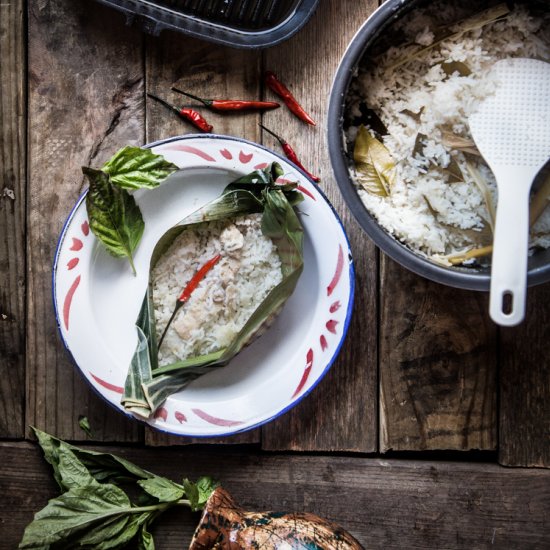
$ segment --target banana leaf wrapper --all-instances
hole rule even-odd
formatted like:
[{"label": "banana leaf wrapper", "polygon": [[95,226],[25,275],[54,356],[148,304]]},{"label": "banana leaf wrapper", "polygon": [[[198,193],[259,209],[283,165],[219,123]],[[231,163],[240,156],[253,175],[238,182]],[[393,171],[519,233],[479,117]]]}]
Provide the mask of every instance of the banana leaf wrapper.
[{"label": "banana leaf wrapper", "polygon": [[146,418],[151,417],[167,397],[180,390],[197,377],[224,366],[267,327],[293,292],[303,269],[303,228],[294,208],[304,197],[296,188],[297,184],[276,184],[275,180],[282,175],[282,168],[276,162],[262,170],[257,170],[229,184],[218,197],[188,216],[162,236],[153,252],[150,267],[150,273],[177,236],[186,230],[208,222],[230,219],[245,214],[262,213],[261,225],[262,233],[274,242],[281,261],[282,281],[272,289],[228,346],[215,352],[162,366],[158,366],[158,354],[151,277],[136,323],[138,342],[129,369],[121,402],[126,410]]}]

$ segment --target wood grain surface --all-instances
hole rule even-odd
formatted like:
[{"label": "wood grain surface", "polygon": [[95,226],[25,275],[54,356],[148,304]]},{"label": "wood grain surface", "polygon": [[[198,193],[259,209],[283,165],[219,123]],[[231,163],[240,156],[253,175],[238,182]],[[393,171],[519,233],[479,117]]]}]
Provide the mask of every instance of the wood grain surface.
[{"label": "wood grain surface", "polygon": [[78,416],[87,415],[97,440],[136,441],[141,429],[96,396],[74,367],[58,336],[52,303],[51,272],[58,238],[65,220],[86,185],[81,172],[81,165],[98,167],[123,144],[142,144],[144,139],[143,108],[143,72],[141,35],[125,27],[123,17],[104,7],[81,0],[53,0],[49,1],[31,0],[29,4],[29,85],[29,222],[27,244],[28,273],[27,409],[26,424],[32,424],[63,437],[78,439],[87,438],[78,425]]},{"label": "wood grain surface", "polygon": [[26,86],[24,4],[22,0],[0,3],[0,213],[0,437],[22,437],[24,433],[25,349],[25,301],[26,263],[25,252],[26,218],[26,116],[25,90]]},{"label": "wood grain surface", "polygon": [[[327,107],[332,77],[348,42],[378,1],[324,0],[309,23],[289,41],[264,51],[233,50],[169,32],[153,38],[125,25],[124,16],[95,2],[83,0],[8,0],[0,3],[0,436],[0,549],[15,549],[25,525],[57,490],[36,445],[21,440],[29,423],[67,440],[122,444],[108,448],[175,480],[205,474],[218,477],[243,505],[252,509],[303,510],[340,522],[368,548],[550,548],[550,468],[550,284],[530,289],[526,322],[518,328],[498,330],[487,318],[487,295],[440,286],[414,275],[380,254],[351,216],[334,180],[326,147]],[[307,127],[284,108],[264,114],[262,121],[292,144],[308,169],[322,176],[320,186],[340,215],[350,239],[356,272],[355,310],[347,338],[336,362],[314,391],[298,406],[262,428],[229,438],[203,440],[169,437],[130,421],[95,395],[73,365],[58,335],[51,297],[51,272],[58,236],[72,207],[86,186],[79,167],[98,166],[122,145],[142,143],[196,131],[144,96],[147,90],[181,105],[195,104],[169,91],[172,83],[204,97],[276,99],[262,82],[265,69],[276,72],[318,123]],[[279,144],[258,130],[259,114],[219,115],[200,108],[218,132],[260,142],[280,152]],[[171,511],[155,531],[158,549],[184,549],[199,518],[192,513]],[[427,458],[423,451],[444,450],[461,459],[457,462],[368,459],[365,454],[391,452]],[[496,451],[480,455],[515,468],[465,460],[479,458],[474,449]],[[89,418],[93,437],[87,437],[77,425],[81,414]]]},{"label": "wood grain surface", "polygon": [[[272,456],[264,454],[233,452],[228,447],[209,451],[165,449],[137,450],[107,447],[101,450],[119,454],[156,473],[178,480],[184,476],[192,479],[207,474],[219,479],[243,506],[251,510],[307,511],[337,522],[349,531],[367,548],[500,548],[511,549],[544,548],[550,546],[550,526],[547,513],[550,506],[550,472],[543,470],[521,470],[501,468],[495,465],[370,459],[348,457],[298,456]],[[30,444],[6,444],[0,444],[0,459],[4,465],[0,473],[0,491],[4,496],[0,503],[0,519],[3,535],[0,539],[0,549],[13,549],[33,514],[57,493],[49,468],[36,448],[30,448]],[[154,531],[157,547],[166,550],[186,548],[198,517],[181,509],[165,518],[160,518]],[[35,486],[42,487],[37,496]]]},{"label": "wood grain surface", "polygon": [[526,316],[524,323],[517,327],[501,330],[500,366],[499,463],[509,466],[523,466],[550,467],[550,283],[534,288],[528,288]]},{"label": "wood grain surface", "polygon": [[[278,133],[293,146],[307,168],[321,177],[320,186],[341,216],[350,240],[357,275],[354,312],[348,335],[338,359],[312,394],[295,408],[262,429],[262,445],[264,449],[279,450],[283,449],[326,451],[331,450],[372,452],[377,450],[377,254],[375,248],[353,219],[343,201],[332,173],[326,143],[328,99],[333,75],[348,43],[361,24],[376,9],[376,2],[370,0],[365,2],[346,2],[328,1],[322,2],[309,24],[290,40],[265,52],[265,68],[275,72],[318,124],[314,127],[304,124],[284,108],[264,115],[264,124]],[[275,149],[279,148],[271,137],[264,136],[266,145]],[[271,91],[266,91],[265,99],[275,98]]]},{"label": "wood grain surface", "polygon": [[488,302],[486,294],[458,290],[431,282],[406,270],[384,256],[381,263],[380,373],[380,447],[382,452],[390,450],[478,449],[487,450],[495,449],[497,441],[496,331],[488,317]]}]

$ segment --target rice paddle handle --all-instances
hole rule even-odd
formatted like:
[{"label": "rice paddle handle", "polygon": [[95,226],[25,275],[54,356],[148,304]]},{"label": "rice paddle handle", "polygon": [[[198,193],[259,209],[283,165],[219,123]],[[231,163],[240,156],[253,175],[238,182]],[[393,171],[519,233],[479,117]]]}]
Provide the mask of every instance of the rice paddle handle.
[{"label": "rice paddle handle", "polygon": [[492,262],[490,296],[490,315],[494,322],[503,326],[515,326],[523,320],[525,313],[529,227],[529,196],[530,186],[524,185],[526,180],[532,181],[536,175],[532,173],[524,167],[507,167],[496,172],[499,194],[496,217]]}]

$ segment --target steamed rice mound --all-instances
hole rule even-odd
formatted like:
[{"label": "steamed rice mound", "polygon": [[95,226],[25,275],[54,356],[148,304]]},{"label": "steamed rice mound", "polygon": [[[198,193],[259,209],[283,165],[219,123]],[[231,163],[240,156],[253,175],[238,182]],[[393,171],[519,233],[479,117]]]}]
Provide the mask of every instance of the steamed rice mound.
[{"label": "steamed rice mound", "polygon": [[[447,266],[447,258],[470,249],[491,245],[492,240],[492,216],[482,189],[484,185],[494,208],[497,202],[495,178],[481,157],[448,145],[448,136],[471,140],[467,120],[482,100],[494,92],[498,83],[486,78],[491,67],[497,60],[513,57],[535,58],[550,62],[550,17],[533,19],[524,7],[517,7],[502,19],[451,38],[415,57],[410,54],[434,42],[439,31],[464,18],[462,5],[446,2],[444,7],[440,4],[425,12],[416,11],[415,15],[398,24],[397,32],[408,43],[400,47],[391,47],[360,71],[351,88],[350,115],[361,118],[360,105],[364,103],[377,114],[387,129],[388,135],[378,136],[369,129],[386,147],[395,163],[396,177],[389,197],[378,196],[363,189],[357,176],[358,192],[365,206],[385,230],[415,251]],[[550,247],[550,212],[548,208],[531,229],[530,247]],[[353,144],[358,127],[348,129],[348,142]],[[472,175],[472,169],[485,184],[480,186]],[[453,179],[450,168],[456,172],[458,166],[461,176]]]},{"label": "steamed rice mound", "polygon": [[161,336],[182,290],[201,266],[218,254],[222,257],[195,289],[187,303],[180,309],[168,331],[159,352],[159,366],[213,352],[229,345],[251,315],[274,287],[282,281],[281,263],[275,244],[261,232],[261,214],[252,214],[229,221],[211,222],[183,231],[159,260],[152,273],[154,310],[156,321],[157,339]]}]

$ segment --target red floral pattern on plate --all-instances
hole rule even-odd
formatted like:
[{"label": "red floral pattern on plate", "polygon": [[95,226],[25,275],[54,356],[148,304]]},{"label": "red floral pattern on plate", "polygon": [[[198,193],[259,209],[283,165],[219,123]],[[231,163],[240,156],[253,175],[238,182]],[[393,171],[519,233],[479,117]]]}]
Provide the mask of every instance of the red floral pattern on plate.
[{"label": "red floral pattern on plate", "polygon": [[341,277],[344,265],[344,255],[342,246],[340,243],[338,253],[337,263],[334,275],[332,279],[327,288],[327,296],[329,296],[333,293],[339,282]]},{"label": "red floral pattern on plate", "polygon": [[174,414],[176,420],[181,424],[188,421],[185,415],[181,412],[180,411],[176,411]]},{"label": "red floral pattern on plate", "polygon": [[72,240],[72,245],[69,250],[74,251],[80,251],[83,247],[83,242],[78,238],[73,237]]},{"label": "red floral pattern on plate", "polygon": [[253,157],[253,153],[247,154],[243,152],[245,151],[240,151],[239,154],[239,160],[242,164],[246,164],[250,162],[251,161]]},{"label": "red floral pattern on plate", "polygon": [[154,418],[157,419],[163,420],[165,423],[167,420],[168,414],[167,410],[163,407],[161,407],[156,410],[154,414]]},{"label": "red floral pattern on plate", "polygon": [[180,151],[190,153],[200,157],[204,160],[211,162],[216,162],[216,159],[201,149],[191,146],[183,144],[176,144],[178,143],[166,145],[159,149],[163,151],[168,150]]},{"label": "red floral pattern on plate", "polygon": [[119,386],[114,385],[108,382],[97,376],[91,372],[90,373],[90,374],[95,381],[101,386],[108,390],[121,394],[125,393],[124,392],[124,388]]},{"label": "red floral pattern on plate", "polygon": [[309,377],[313,365],[314,355],[314,351],[310,348],[306,355],[306,367],[302,375],[302,377],[297,387],[292,396],[292,400],[298,395],[305,385]]},{"label": "red floral pattern on plate", "polygon": [[211,424],[218,426],[228,427],[235,426],[242,424],[244,422],[234,420],[230,420],[217,417],[211,415],[201,409],[196,408],[192,409],[193,413],[202,419]]}]

